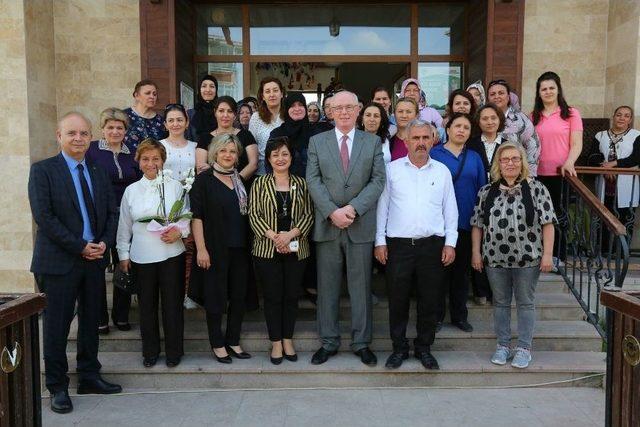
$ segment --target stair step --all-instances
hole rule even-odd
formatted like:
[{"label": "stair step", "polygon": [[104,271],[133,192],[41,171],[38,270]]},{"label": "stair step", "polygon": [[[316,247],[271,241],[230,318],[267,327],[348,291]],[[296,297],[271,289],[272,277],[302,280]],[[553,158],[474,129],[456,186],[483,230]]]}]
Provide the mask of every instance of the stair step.
[{"label": "stair step", "polygon": [[[572,295],[567,293],[537,293],[536,298],[536,319],[541,320],[580,320],[584,319],[584,313]],[[468,319],[471,323],[482,321],[491,320],[493,316],[493,305],[479,306],[470,301],[467,303]],[[388,321],[388,302],[386,297],[379,297],[379,303],[373,306],[373,321]],[[315,306],[306,300],[299,300],[299,320],[315,320],[316,312]],[[206,313],[201,308],[192,310],[185,310],[185,321],[193,320],[204,321]],[[350,320],[350,300],[346,297],[342,297],[340,303],[340,320]],[[246,313],[245,320],[254,321],[264,320],[264,315],[262,309],[252,312]],[[130,320],[136,323],[139,319],[138,310],[134,308],[130,313]],[[415,320],[416,312],[415,300],[411,302],[410,319]],[[512,305],[512,315],[515,319],[515,301]]]},{"label": "stair step", "polygon": [[[538,321],[534,336],[534,349],[548,351],[600,351],[602,346],[601,338],[592,325],[584,321]],[[473,333],[466,333],[449,324],[444,324],[442,330],[438,333],[432,349],[437,350],[493,351],[496,344],[492,321],[475,322]],[[142,348],[138,324],[133,323],[130,331],[119,331],[112,327],[111,334],[100,336],[100,352],[139,352]],[[268,337],[265,322],[248,321],[243,324],[241,344],[248,351],[263,351],[269,347]],[[206,322],[189,321],[184,326],[184,349],[186,353],[210,350]],[[295,344],[298,351],[315,351],[319,344],[316,321],[300,321],[296,323]],[[372,349],[379,351],[389,351],[393,348],[389,335],[388,322],[374,322]],[[341,322],[341,351],[349,351],[350,337],[349,322]],[[76,351],[77,325],[75,320],[70,331],[68,351]],[[407,332],[409,337],[415,336],[415,324],[410,324]],[[512,327],[513,336],[517,337],[517,327],[514,320]]]},{"label": "stair step", "polygon": [[[434,351],[434,356],[438,359],[441,369],[437,371],[426,371],[416,359],[410,358],[398,370],[390,371],[383,367],[389,352],[377,352],[378,364],[375,368],[363,365],[357,357],[348,353],[340,353],[321,366],[310,365],[311,352],[299,352],[299,362],[293,363],[286,361],[277,366],[271,364],[266,353],[254,353],[251,360],[235,360],[230,366],[215,362],[210,353],[185,354],[180,365],[174,368],[167,368],[162,357],[154,368],[143,368],[141,355],[136,352],[117,352],[100,354],[102,373],[107,380],[121,384],[125,392],[129,389],[177,390],[234,388],[248,388],[255,389],[270,388],[351,387],[418,387],[431,386],[452,387],[536,385],[559,381],[578,380],[574,382],[556,384],[552,386],[581,386],[602,387],[605,368],[605,354],[597,352],[534,352],[533,361],[528,369],[518,370],[509,366],[497,366],[490,363],[491,352],[463,351]],[[72,391],[77,380],[75,372],[75,354],[69,354],[70,376],[72,380]],[[582,378],[596,374],[590,378]]]}]

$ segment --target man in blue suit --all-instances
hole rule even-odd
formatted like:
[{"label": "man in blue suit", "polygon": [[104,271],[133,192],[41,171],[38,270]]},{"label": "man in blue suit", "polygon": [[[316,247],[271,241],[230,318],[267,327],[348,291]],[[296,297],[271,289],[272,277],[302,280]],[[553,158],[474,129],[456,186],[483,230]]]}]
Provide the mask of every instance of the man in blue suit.
[{"label": "man in blue suit", "polygon": [[121,392],[121,386],[104,381],[99,374],[101,366],[98,360],[98,327],[101,305],[101,289],[104,285],[104,271],[107,261],[104,255],[109,247],[114,244],[117,221],[115,201],[107,174],[101,169],[86,162],[84,157],[91,140],[91,125],[88,119],[80,113],[72,112],[64,115],[58,123],[56,135],[62,151],[57,155],[33,164],[30,173],[28,187],[30,205],[37,228],[35,245],[31,268],[39,288],[47,297],[47,307],[44,313],[44,353],[46,386],[51,394],[51,410],[60,413],[72,412],[73,407],[67,391],[69,382],[66,349],[69,331],[77,303],[78,325],[77,356],[78,394],[109,394]]}]

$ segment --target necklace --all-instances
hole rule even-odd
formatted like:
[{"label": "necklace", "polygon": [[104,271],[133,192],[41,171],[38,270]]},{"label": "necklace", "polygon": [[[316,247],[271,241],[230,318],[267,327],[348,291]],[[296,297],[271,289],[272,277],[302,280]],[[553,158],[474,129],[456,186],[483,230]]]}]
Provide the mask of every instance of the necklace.
[{"label": "necklace", "polygon": [[289,192],[277,191],[277,194],[279,198],[282,202],[282,217],[286,217],[289,215],[288,214]]}]

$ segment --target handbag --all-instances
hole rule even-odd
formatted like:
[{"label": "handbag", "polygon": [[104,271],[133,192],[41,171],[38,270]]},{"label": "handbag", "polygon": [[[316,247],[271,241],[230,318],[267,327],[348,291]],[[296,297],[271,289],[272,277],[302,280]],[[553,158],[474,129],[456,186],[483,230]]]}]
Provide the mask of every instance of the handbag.
[{"label": "handbag", "polygon": [[118,267],[116,267],[113,276],[113,285],[125,292],[131,295],[138,293],[138,287],[132,273],[127,273],[123,271]]}]

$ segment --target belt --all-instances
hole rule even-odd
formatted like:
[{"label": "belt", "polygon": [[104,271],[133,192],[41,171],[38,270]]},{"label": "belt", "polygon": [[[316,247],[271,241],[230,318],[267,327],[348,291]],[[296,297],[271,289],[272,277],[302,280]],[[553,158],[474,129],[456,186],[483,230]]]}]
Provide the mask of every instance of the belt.
[{"label": "belt", "polygon": [[387,241],[394,243],[407,245],[414,246],[421,245],[433,240],[437,240],[444,239],[444,237],[434,235],[434,236],[425,237],[419,238],[405,238],[387,237]]}]

